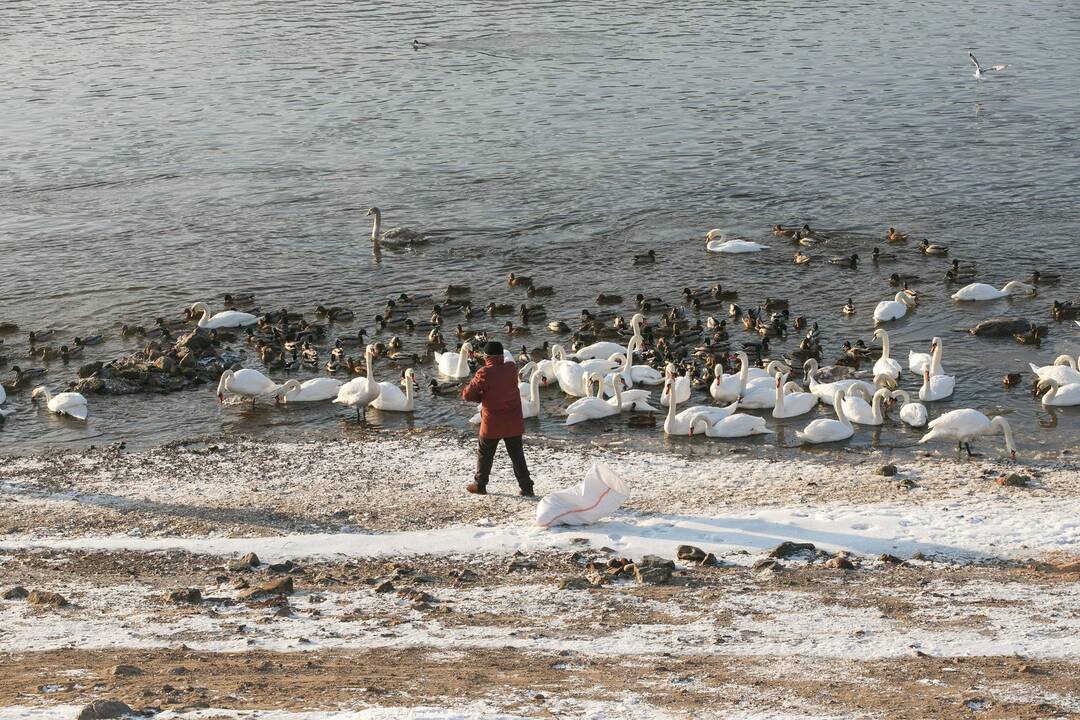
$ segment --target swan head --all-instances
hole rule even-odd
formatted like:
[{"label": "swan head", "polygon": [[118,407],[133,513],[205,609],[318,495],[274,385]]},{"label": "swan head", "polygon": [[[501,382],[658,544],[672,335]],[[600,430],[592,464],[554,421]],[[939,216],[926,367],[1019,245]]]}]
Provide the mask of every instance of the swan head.
[{"label": "swan head", "polygon": [[232,379],[234,375],[234,371],[228,368],[220,377],[216,392],[219,403],[224,401],[224,394],[228,380]]},{"label": "swan head", "polygon": [[34,388],[31,394],[31,399],[34,400],[42,396],[48,397],[48,392],[46,386],[39,386]]},{"label": "swan head", "polygon": [[301,383],[295,379],[289,379],[284,383],[277,387],[273,393],[275,398],[275,402],[279,402],[289,394],[295,392],[299,392],[301,389]]},{"label": "swan head", "polygon": [[365,214],[367,216],[374,216],[378,217],[382,214],[379,208],[373,206],[368,209]]}]

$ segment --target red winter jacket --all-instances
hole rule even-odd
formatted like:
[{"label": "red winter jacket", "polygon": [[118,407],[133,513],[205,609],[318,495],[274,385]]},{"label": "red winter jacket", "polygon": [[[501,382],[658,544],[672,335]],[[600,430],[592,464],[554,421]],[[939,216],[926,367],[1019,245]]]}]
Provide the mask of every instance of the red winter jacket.
[{"label": "red winter jacket", "polygon": [[502,356],[489,357],[485,358],[485,365],[477,371],[473,379],[462,391],[462,398],[467,401],[482,403],[480,437],[494,439],[521,436],[524,431],[524,421],[522,415],[521,399],[518,388],[518,376],[516,364],[510,362],[506,362]]}]

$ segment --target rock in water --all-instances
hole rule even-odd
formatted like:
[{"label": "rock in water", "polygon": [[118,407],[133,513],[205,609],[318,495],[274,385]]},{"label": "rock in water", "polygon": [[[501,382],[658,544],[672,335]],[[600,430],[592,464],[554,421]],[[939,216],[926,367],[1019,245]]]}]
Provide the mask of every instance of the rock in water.
[{"label": "rock in water", "polygon": [[20,586],[16,586],[11,588],[3,593],[2,598],[6,600],[20,600],[28,598],[29,593],[26,589]]},{"label": "rock in water", "polygon": [[703,562],[707,556],[707,553],[703,550],[695,546],[687,545],[680,545],[677,549],[677,558],[681,560],[687,560],[697,562]]},{"label": "rock in water", "polygon": [[658,585],[667,583],[670,579],[675,567],[674,562],[654,555],[647,555],[634,564],[634,571],[637,581],[642,584]]},{"label": "rock in water", "polygon": [[123,702],[115,700],[95,700],[83,708],[77,717],[77,720],[109,720],[126,716],[133,713],[132,709]]},{"label": "rock in water", "polygon": [[799,552],[806,551],[813,551],[816,549],[814,544],[810,543],[798,543],[790,541],[784,541],[770,552],[769,557],[776,558],[786,558]]},{"label": "rock in water", "polygon": [[66,607],[69,603],[64,597],[57,593],[35,590],[30,592],[27,598],[27,602],[34,605],[46,605],[54,607]]}]

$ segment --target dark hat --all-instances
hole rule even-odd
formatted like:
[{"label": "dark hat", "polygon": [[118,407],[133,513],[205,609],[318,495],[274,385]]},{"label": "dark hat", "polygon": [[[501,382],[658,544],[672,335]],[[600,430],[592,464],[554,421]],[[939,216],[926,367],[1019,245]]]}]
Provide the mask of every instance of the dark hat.
[{"label": "dark hat", "polygon": [[488,341],[484,347],[484,353],[488,356],[502,356],[504,351],[503,346],[499,341]]}]

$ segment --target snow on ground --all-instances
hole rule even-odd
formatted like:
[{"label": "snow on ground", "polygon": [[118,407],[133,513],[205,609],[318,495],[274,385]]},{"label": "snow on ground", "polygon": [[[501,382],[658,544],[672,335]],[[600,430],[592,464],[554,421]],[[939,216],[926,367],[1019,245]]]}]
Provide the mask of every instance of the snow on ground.
[{"label": "snow on ground", "polygon": [[1021,558],[1058,551],[1073,552],[1080,548],[1080,498],[1022,498],[1014,499],[974,498],[916,506],[892,502],[856,506],[845,503],[728,512],[718,516],[620,512],[610,519],[587,527],[560,527],[546,530],[524,523],[513,525],[471,525],[429,530],[380,533],[323,533],[260,537],[138,537],[120,535],[71,538],[1,537],[0,550],[35,548],[93,550],[184,550],[198,554],[229,555],[253,551],[270,562],[311,557],[377,557],[481,552],[506,554],[569,547],[572,538],[588,538],[595,547],[608,546],[624,556],[638,558],[649,553],[671,558],[680,544],[692,544],[741,564],[751,564],[758,554],[785,540],[812,543],[831,552],[842,550],[860,554],[888,553],[907,558],[917,551],[927,555],[964,561]]}]

